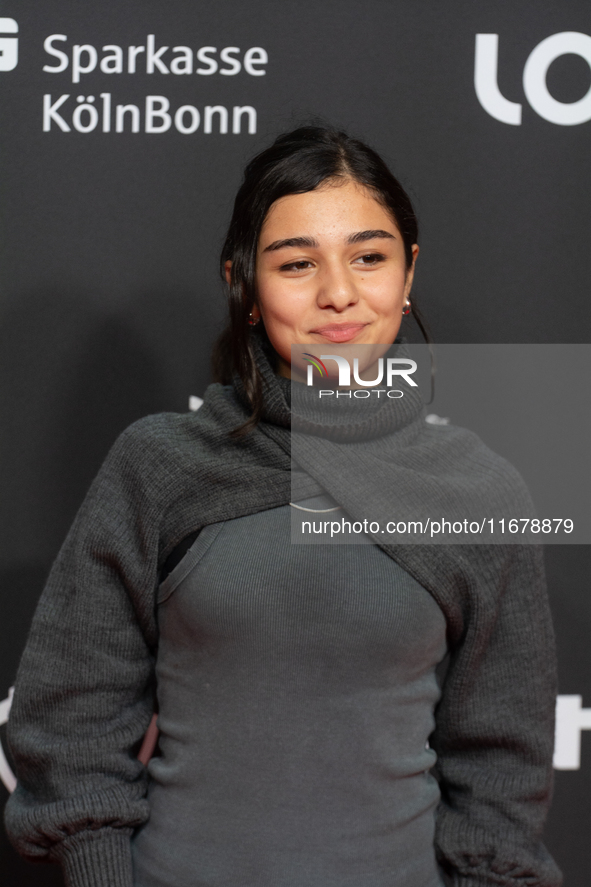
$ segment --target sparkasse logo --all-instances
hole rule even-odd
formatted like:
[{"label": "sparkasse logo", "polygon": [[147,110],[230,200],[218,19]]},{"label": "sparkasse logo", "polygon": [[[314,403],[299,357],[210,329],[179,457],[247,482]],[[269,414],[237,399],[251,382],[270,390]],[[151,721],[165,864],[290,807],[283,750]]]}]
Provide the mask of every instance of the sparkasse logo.
[{"label": "sparkasse logo", "polygon": [[17,67],[18,59],[18,38],[3,36],[6,34],[18,34],[18,24],[13,18],[0,18],[0,71],[10,71]]}]

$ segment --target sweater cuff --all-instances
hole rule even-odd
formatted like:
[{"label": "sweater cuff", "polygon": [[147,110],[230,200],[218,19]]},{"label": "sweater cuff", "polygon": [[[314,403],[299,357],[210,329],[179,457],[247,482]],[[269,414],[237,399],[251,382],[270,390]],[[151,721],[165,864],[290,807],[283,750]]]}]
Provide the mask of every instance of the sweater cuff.
[{"label": "sweater cuff", "polygon": [[131,848],[131,829],[104,828],[80,833],[65,840],[54,851],[54,857],[61,863],[66,887],[133,887],[133,878]]}]

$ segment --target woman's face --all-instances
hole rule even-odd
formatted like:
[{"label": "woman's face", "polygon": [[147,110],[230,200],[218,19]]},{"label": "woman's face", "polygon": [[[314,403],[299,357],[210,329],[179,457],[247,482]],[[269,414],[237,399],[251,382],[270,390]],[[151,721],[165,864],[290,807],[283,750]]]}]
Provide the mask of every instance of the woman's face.
[{"label": "woman's face", "polygon": [[413,266],[407,270],[402,237],[390,213],[365,189],[353,181],[327,183],[314,191],[290,195],[276,201],[269,210],[259,237],[256,270],[257,300],[252,312],[254,317],[262,316],[267,334],[279,358],[279,373],[290,378],[291,345],[338,343],[365,344],[391,344],[398,334],[404,305],[411,288],[418,245],[413,245]]}]

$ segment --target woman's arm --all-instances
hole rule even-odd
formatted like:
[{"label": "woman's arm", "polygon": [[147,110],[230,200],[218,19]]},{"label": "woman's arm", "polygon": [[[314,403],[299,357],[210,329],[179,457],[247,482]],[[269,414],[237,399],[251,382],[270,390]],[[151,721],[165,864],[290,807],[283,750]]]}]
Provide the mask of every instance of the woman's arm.
[{"label": "woman's arm", "polygon": [[6,828],[17,850],[28,858],[57,860],[62,864],[69,887],[132,887],[130,840],[132,830],[148,819],[146,770],[135,757],[153,712],[154,590],[157,582],[158,528],[154,506],[145,495],[147,465],[137,458],[133,425],[115,444],[85,500],[54,565],[40,601],[19,669],[8,729],[8,739],[19,783],[6,808]]},{"label": "woman's arm", "polygon": [[454,648],[436,716],[437,726],[430,743],[438,755],[437,771],[440,779],[442,799],[437,818],[436,843],[440,863],[448,874],[451,884],[463,887],[519,887],[557,887],[561,882],[560,873],[540,839],[551,796],[556,684],[554,639],[545,585],[542,548],[535,546],[509,546],[502,551],[483,546],[473,548],[470,557],[488,592],[480,595],[461,642]]}]

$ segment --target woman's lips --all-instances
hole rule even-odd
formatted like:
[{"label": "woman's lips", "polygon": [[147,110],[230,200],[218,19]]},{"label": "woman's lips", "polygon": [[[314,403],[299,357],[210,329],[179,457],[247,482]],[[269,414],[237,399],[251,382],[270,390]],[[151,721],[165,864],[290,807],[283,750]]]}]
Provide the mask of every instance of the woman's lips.
[{"label": "woman's lips", "polygon": [[321,336],[330,341],[338,343],[343,343],[349,341],[355,337],[366,325],[365,323],[360,323],[356,324],[337,324],[329,325],[319,328],[313,330],[312,333]]}]

